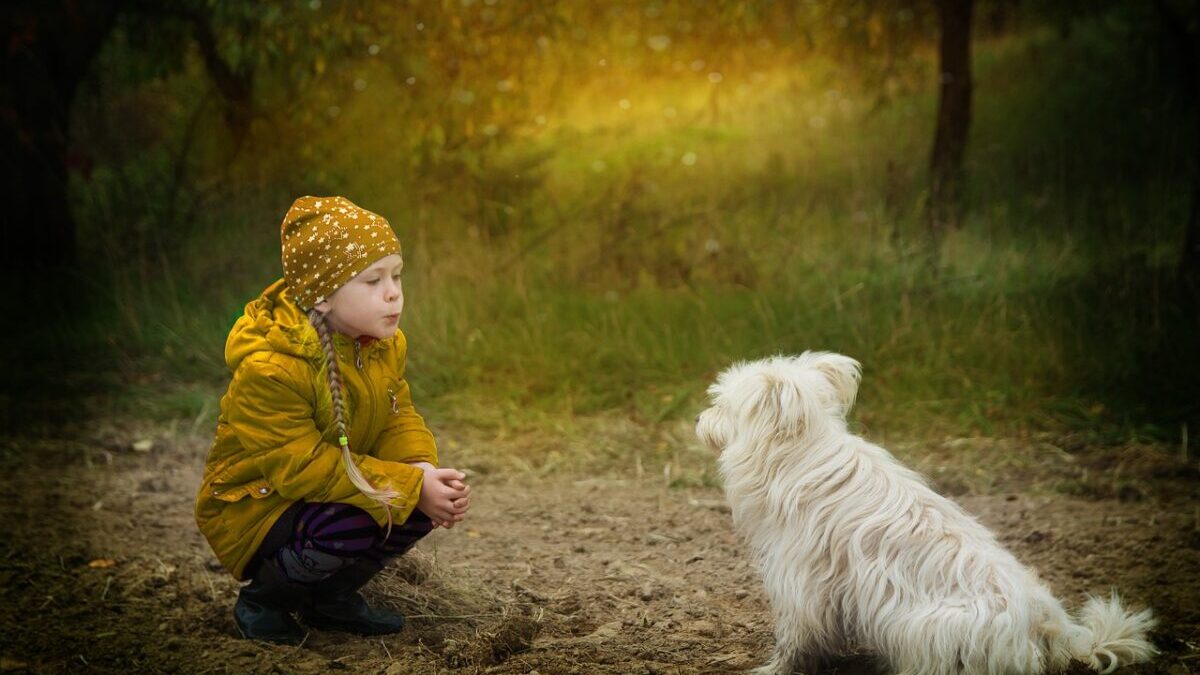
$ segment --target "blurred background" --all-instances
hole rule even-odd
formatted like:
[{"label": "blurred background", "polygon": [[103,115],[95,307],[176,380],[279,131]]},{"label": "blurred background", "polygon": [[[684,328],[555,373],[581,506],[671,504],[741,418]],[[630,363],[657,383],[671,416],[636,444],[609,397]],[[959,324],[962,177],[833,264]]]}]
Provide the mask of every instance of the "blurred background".
[{"label": "blurred background", "polygon": [[[4,260],[8,357],[0,418],[8,429],[44,435],[114,415],[180,421],[206,433],[227,379],[223,340],[243,306],[280,275],[278,226],[294,197],[340,194],[390,219],[404,245],[411,383],[418,406],[439,429],[472,429],[481,437],[569,433],[585,420],[620,420],[635,427],[689,424],[713,375],[735,360],[814,349],[842,351],[865,364],[855,428],[875,437],[1062,437],[1100,443],[1153,439],[1186,449],[1200,422],[1200,113],[1200,9],[1184,0],[917,0],[556,2],[503,0],[255,2],[100,0],[93,2],[15,2],[3,9]],[[550,462],[528,446],[524,462]],[[604,461],[624,458],[618,443]]]}]

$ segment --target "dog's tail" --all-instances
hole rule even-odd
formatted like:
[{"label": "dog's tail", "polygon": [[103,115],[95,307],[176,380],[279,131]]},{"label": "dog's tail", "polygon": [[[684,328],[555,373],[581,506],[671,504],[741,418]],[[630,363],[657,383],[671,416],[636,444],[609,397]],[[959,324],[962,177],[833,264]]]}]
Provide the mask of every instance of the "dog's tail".
[{"label": "dog's tail", "polygon": [[1121,665],[1146,661],[1159,652],[1146,638],[1146,633],[1153,628],[1156,622],[1149,609],[1134,613],[1126,612],[1119,597],[1114,590],[1108,600],[1091,596],[1079,613],[1078,624],[1068,639],[1071,656],[1087,664],[1101,674],[1111,673]]}]

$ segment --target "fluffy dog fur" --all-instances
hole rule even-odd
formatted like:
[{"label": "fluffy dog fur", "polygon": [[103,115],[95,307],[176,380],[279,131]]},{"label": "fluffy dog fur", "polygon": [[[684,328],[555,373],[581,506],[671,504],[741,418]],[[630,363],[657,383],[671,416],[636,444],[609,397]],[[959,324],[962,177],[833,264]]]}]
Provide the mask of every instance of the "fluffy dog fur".
[{"label": "fluffy dog fur", "polygon": [[1117,596],[1090,599],[1073,620],[1043,582],[998,543],[991,532],[953,502],[932,491],[921,476],[898,462],[887,450],[847,432],[846,417],[857,392],[860,368],[854,359],[833,353],[807,352],[798,357],[778,357],[731,366],[709,389],[712,405],[698,417],[697,436],[720,454],[719,464],[736,529],[749,545],[763,579],[775,619],[776,651],[763,673],[816,672],[823,660],[852,646],[866,647],[884,658],[893,672],[905,675],[978,674],[1033,674],[1063,668],[1073,658],[1104,674],[1122,665],[1149,659],[1156,651],[1144,636],[1154,623],[1149,611],[1126,613]]}]

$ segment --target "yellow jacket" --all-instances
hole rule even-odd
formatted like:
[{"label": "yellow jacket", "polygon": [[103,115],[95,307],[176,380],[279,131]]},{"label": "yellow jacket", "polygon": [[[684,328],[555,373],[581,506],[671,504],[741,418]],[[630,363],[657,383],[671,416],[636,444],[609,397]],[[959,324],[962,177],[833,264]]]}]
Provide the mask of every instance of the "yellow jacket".
[{"label": "yellow jacket", "polygon": [[[342,464],[319,337],[304,313],[292,300],[282,278],[249,303],[231,330],[225,348],[225,359],[233,375],[221,404],[215,439],[208,456],[195,510],[197,523],[222,564],[235,578],[243,579],[246,566],[275,522],[294,501],[347,503],[369,511],[381,526],[388,521],[385,506],[361,493],[350,481]],[[393,337],[361,345],[358,341],[335,332],[334,343],[344,387],[348,435],[355,462],[374,487],[396,489],[402,496],[393,503],[392,519],[403,523],[417,503],[424,473],[407,462],[437,462],[436,441],[414,408],[404,374],[407,342],[399,330]]]}]

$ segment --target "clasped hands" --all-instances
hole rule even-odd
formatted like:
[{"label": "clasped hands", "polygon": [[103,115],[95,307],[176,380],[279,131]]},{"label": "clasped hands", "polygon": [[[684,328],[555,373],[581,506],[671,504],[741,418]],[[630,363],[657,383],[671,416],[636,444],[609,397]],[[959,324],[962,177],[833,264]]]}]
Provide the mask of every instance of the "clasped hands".
[{"label": "clasped hands", "polygon": [[453,468],[438,468],[427,462],[416,462],[411,465],[423,469],[424,475],[417,507],[431,519],[435,527],[451,528],[457,523],[463,521],[470,506],[470,486],[465,483],[466,474]]}]

